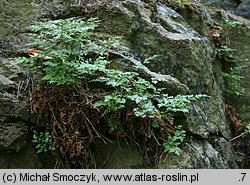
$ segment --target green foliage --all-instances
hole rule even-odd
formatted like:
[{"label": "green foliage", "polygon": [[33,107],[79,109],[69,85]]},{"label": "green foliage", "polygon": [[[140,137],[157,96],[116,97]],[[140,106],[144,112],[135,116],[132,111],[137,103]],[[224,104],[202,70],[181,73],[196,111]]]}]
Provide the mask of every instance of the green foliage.
[{"label": "green foliage", "polygon": [[242,96],[244,94],[245,90],[245,89],[240,83],[241,79],[245,78],[237,73],[239,73],[239,68],[231,68],[231,72],[229,73],[223,73],[223,77],[224,77],[227,83],[227,86],[226,91],[230,94],[238,96]]},{"label": "green foliage", "polygon": [[168,133],[168,137],[166,141],[163,144],[164,148],[164,152],[169,153],[173,153],[177,155],[180,155],[181,149],[180,150],[179,146],[184,140],[186,136],[185,132],[180,125],[179,125],[175,127],[175,129],[174,133],[170,134],[171,133]]},{"label": "green foliage", "polygon": [[250,136],[250,124],[248,124],[245,128],[242,134],[240,135],[243,137],[245,137]]},{"label": "green foliage", "polygon": [[169,112],[182,112],[187,113],[189,110],[190,105],[192,104],[192,101],[194,101],[203,97],[208,97],[205,95],[178,95],[174,97],[172,96],[168,96],[164,95],[164,97],[160,103],[158,105],[161,109],[163,106],[165,114],[166,113]]},{"label": "green foliage", "polygon": [[[117,69],[113,69],[109,67],[110,62],[109,57],[109,48],[116,49],[119,42],[119,38],[104,36],[93,32],[100,22],[95,19],[89,19],[85,21],[75,18],[52,21],[35,25],[30,28],[32,32],[31,36],[33,44],[45,50],[37,56],[29,58],[20,58],[16,60],[19,63],[26,64],[35,72],[40,72],[44,75],[42,79],[45,83],[53,84],[57,85],[83,83],[97,83],[108,89],[113,89],[108,94],[102,97],[99,101],[93,102],[93,107],[102,111],[103,115],[108,117],[117,111],[126,108],[130,108],[135,116],[145,119],[157,120],[153,124],[156,128],[159,121],[163,122],[169,120],[169,113],[183,112],[187,113],[192,102],[206,96],[202,95],[185,95],[169,96],[164,93],[163,89],[155,87],[155,84],[162,79],[155,79],[147,80],[139,76],[139,73],[132,71],[122,71]],[[164,144],[165,152],[172,152],[176,154],[180,154],[179,144],[184,140],[185,132],[178,127],[172,136],[170,133],[168,139]],[[38,153],[41,152],[54,149],[52,143],[49,133],[39,133],[34,132],[34,137],[33,141],[37,144]],[[118,125],[114,124],[115,117],[111,116],[109,125],[114,129],[118,128]],[[145,60],[144,63],[146,63],[158,56],[154,56]],[[133,66],[138,68],[145,67],[142,63],[141,66]]]},{"label": "green foliage", "polygon": [[223,72],[223,76],[225,80],[226,84],[226,92],[232,95],[240,96],[244,94],[245,90],[244,86],[243,88],[240,82],[244,77],[240,75],[242,72],[242,70],[247,66],[239,66],[239,60],[238,62],[235,58],[235,50],[225,45],[224,45],[219,48],[218,50],[218,54],[217,52],[218,58],[219,58],[225,62],[234,66],[235,67],[228,68],[230,69],[226,71],[228,72]]},{"label": "green foliage", "polygon": [[223,20],[221,24],[222,29],[229,32],[231,29],[236,28],[240,25],[240,22],[230,19],[226,17],[227,18],[223,18]]},{"label": "green foliage", "polygon": [[231,141],[235,140],[241,137],[249,137],[250,135],[250,123],[246,125],[243,132],[239,135],[231,139]]},{"label": "green foliage", "polygon": [[35,148],[37,149],[37,153],[40,153],[50,151],[54,151],[55,149],[55,147],[52,141],[52,140],[51,136],[49,132],[42,132],[38,133],[37,131],[33,131],[34,135],[33,133],[33,138],[32,142],[36,144]]},{"label": "green foliage", "polygon": [[204,95],[185,95],[169,96],[163,93],[162,89],[155,87],[152,82],[146,80],[140,77],[138,73],[132,72],[123,72],[110,70],[106,70],[106,76],[102,76],[94,81],[104,82],[106,85],[114,87],[114,91],[110,94],[105,96],[104,99],[94,103],[95,108],[101,107],[105,107],[104,115],[113,112],[114,112],[127,106],[134,106],[133,113],[134,111],[135,116],[145,118],[165,119],[165,115],[166,115],[170,112],[174,113],[177,112],[188,112],[190,106],[192,102],[203,97],[208,97]]},{"label": "green foliage", "polygon": [[230,69],[223,69],[227,71],[228,72],[223,72],[223,76],[225,80],[226,84],[226,92],[230,94],[230,95],[234,95],[239,96],[243,95],[245,90],[242,86],[240,82],[243,78],[240,74],[245,67],[246,66],[241,66],[240,67],[239,62],[235,57],[236,53],[236,50],[231,48],[226,45],[222,45],[218,50],[217,48],[217,54],[218,58],[222,60],[224,63],[225,64],[230,65],[235,67],[226,67]]},{"label": "green foliage", "polygon": [[231,48],[227,47],[229,46],[224,45],[216,51],[218,51],[218,54],[217,54],[219,58],[227,62],[234,62],[234,58],[235,50]]},{"label": "green foliage", "polygon": [[[34,70],[42,72],[44,76],[42,80],[52,84],[76,84],[80,79],[87,78],[87,74],[96,72],[99,68],[94,65],[104,66],[102,64],[106,62],[103,57],[103,56],[107,54],[106,50],[115,45],[118,40],[114,38],[102,39],[93,33],[93,31],[98,25],[98,21],[92,18],[85,21],[75,18],[71,18],[69,19],[52,21],[38,24],[30,27],[32,41],[33,45],[43,48],[44,52],[36,57],[28,58],[18,58],[15,62],[26,64]],[[46,57],[51,59],[45,61]]]},{"label": "green foliage", "polygon": [[[192,102],[199,99],[203,97],[208,97],[205,95],[185,95],[169,96],[163,93],[163,89],[157,88],[153,85],[154,83],[146,80],[140,77],[138,73],[133,72],[121,72],[110,70],[106,70],[106,75],[95,80],[110,86],[114,87],[114,91],[110,94],[105,96],[104,99],[94,103],[95,108],[101,107],[105,107],[103,114],[113,113],[118,110],[122,109],[126,107],[134,107],[133,110],[134,115],[138,117],[145,118],[153,119],[155,121],[152,123],[152,127],[159,128],[159,121],[164,122],[164,120],[170,121],[169,120],[168,114],[171,113],[182,112],[187,113]],[[183,141],[185,137],[185,131],[180,128],[182,127],[177,127],[174,132],[173,135],[169,135],[168,140],[163,142],[164,151],[170,153],[180,154],[181,150],[179,146]]]},{"label": "green foliage", "polygon": [[220,26],[222,30],[222,39],[224,39],[226,43],[226,44],[230,44],[230,41],[229,36],[232,30],[236,28],[240,25],[240,22],[233,20],[230,19],[226,17],[227,18],[222,19],[224,20],[222,21]]}]

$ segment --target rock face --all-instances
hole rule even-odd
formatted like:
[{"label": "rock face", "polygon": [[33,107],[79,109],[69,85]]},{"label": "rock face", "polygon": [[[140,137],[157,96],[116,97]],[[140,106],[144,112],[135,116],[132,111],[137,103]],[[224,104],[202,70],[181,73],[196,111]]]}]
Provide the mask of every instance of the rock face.
[{"label": "rock face", "polygon": [[201,0],[201,2],[207,5],[212,6],[213,6],[225,9],[226,10],[233,10],[239,5],[240,1],[241,0]]},{"label": "rock face", "polygon": [[93,146],[92,151],[94,155],[96,162],[97,167],[98,169],[102,168],[107,169],[120,169],[124,168],[129,169],[134,168],[138,168],[142,167],[143,160],[142,157],[139,152],[137,147],[134,145],[128,145],[124,142],[122,141],[116,142],[113,144],[109,143],[105,145],[104,145],[102,141],[98,142],[97,140]]},{"label": "rock face", "polygon": [[2,26],[1,25],[0,32],[1,37],[0,40],[0,55],[2,56],[6,56],[10,54],[14,54],[17,47],[15,47],[22,44],[23,38],[19,37],[15,34],[22,32],[28,24],[29,24],[34,21],[36,16],[31,16],[32,13],[34,9],[32,6],[32,1],[28,0],[23,0],[17,1],[13,0],[7,1],[3,0],[2,2],[1,0],[0,18],[0,22]]},{"label": "rock face", "polygon": [[243,122],[248,123],[249,123],[249,106],[250,88],[249,90],[250,84],[249,70],[250,62],[250,52],[249,54],[250,46],[250,33],[248,28],[244,28],[239,31],[238,33],[237,31],[232,32],[230,39],[231,41],[231,47],[236,50],[237,55],[236,58],[240,65],[245,65],[246,67],[242,71],[241,75],[244,77],[241,81],[241,85],[245,88],[245,94],[241,97],[240,98],[236,97],[231,97],[231,101],[233,101],[235,106],[236,106],[238,111],[240,112],[240,116]]},{"label": "rock face", "polygon": [[201,2],[207,5],[212,6],[218,7],[227,10],[236,12],[235,13],[235,14],[246,18],[249,19],[250,19],[250,0],[201,0]]},{"label": "rock face", "polygon": [[237,7],[235,11],[236,14],[240,16],[245,17],[245,18],[250,19],[250,0],[243,0]]},{"label": "rock face", "polygon": [[29,87],[30,79],[27,71],[16,65],[12,65],[11,58],[7,58],[14,55],[18,50],[17,46],[21,46],[23,42],[22,37],[14,36],[18,33],[22,32],[29,23],[34,17],[31,16],[32,12],[32,8],[31,1],[27,0],[14,1],[1,1],[0,20],[1,27],[0,32],[1,37],[0,42],[0,159],[0,168],[41,168],[42,166],[34,149],[31,145],[31,140],[28,136],[29,134],[29,130],[28,126],[30,121],[29,110],[27,102],[28,99],[27,94]]},{"label": "rock face", "polygon": [[0,152],[0,156],[1,160],[0,161],[0,165],[1,169],[37,169],[42,167],[42,166],[34,149],[31,145],[26,145],[25,147],[20,150],[20,152],[14,152],[9,150],[4,152],[2,151]]},{"label": "rock face", "polygon": [[[179,118],[179,121],[186,125],[189,134],[192,139],[188,139],[183,148],[183,152],[180,157],[174,156],[167,156],[164,160],[160,161],[159,167],[168,168],[236,168],[237,166],[234,160],[234,155],[229,140],[231,136],[230,127],[226,121],[223,110],[223,98],[213,73],[213,48],[208,38],[200,34],[186,23],[185,19],[177,12],[163,4],[156,4],[153,10],[148,7],[148,5],[140,1],[113,1],[108,9],[110,13],[100,11],[99,15],[103,22],[103,28],[102,30],[110,34],[119,35],[124,35],[132,52],[144,59],[153,55],[159,55],[160,57],[150,63],[148,66],[153,71],[163,74],[172,74],[183,83],[188,85],[191,94],[206,94],[212,97],[193,105],[189,113],[184,116],[187,118]],[[211,139],[216,136],[217,139]],[[110,30],[111,27],[115,29]]]},{"label": "rock face", "polygon": [[[17,1],[23,4],[23,8],[31,6],[36,10],[27,15],[25,20],[43,19],[55,19],[76,16],[88,16],[97,17],[102,21],[98,31],[115,36],[123,36],[130,54],[141,60],[145,59],[154,55],[159,55],[147,65],[150,70],[159,74],[172,75],[189,88],[189,94],[205,94],[210,97],[193,104],[189,112],[184,115],[177,116],[175,121],[184,125],[187,132],[187,138],[182,146],[182,152],[180,156],[168,155],[162,155],[156,168],[238,168],[234,151],[230,140],[233,136],[231,132],[231,125],[227,122],[224,112],[224,100],[221,88],[223,84],[221,67],[215,62],[215,49],[208,36],[209,26],[213,21],[204,6],[200,14],[194,15],[191,9],[187,10],[183,9],[176,10],[168,4],[159,2],[153,5],[140,0],[122,0],[102,1],[98,4],[91,0],[78,2],[61,0],[45,1],[39,4],[31,1]],[[0,69],[0,152],[1,159],[0,168],[39,168],[41,165],[27,137],[28,129],[28,111],[24,107],[25,97],[17,97],[19,80],[20,75],[27,80],[26,72],[14,67],[8,68],[9,59],[2,58]],[[124,144],[120,145],[116,144],[93,146],[98,168],[131,168],[140,167],[142,158],[135,147],[129,147]],[[249,29],[244,27],[245,31],[238,34],[232,40],[233,46],[238,47],[239,55],[248,63],[249,55]],[[249,93],[244,97],[243,104],[237,104],[242,113],[244,121],[249,121]],[[246,87],[249,87],[249,71],[244,74]],[[235,4],[225,0],[231,8]],[[13,0],[12,4],[15,8],[17,4]],[[2,49],[2,55],[8,52]],[[169,95],[177,93],[169,91]],[[122,162],[119,160],[122,152]],[[23,161],[22,165],[17,161]]]},{"label": "rock face", "polygon": [[20,68],[16,66],[10,66],[10,61],[6,59],[1,58],[0,61],[0,125],[0,168],[40,168],[41,164],[38,159],[37,155],[31,144],[27,139],[28,131],[28,126],[27,126],[29,118],[28,111],[25,101],[26,98],[22,97],[21,94],[18,98],[19,91],[23,89],[20,88],[20,84],[26,82],[21,80],[25,77],[25,72]]},{"label": "rock face", "polygon": [[[250,123],[249,112],[250,104],[250,91],[249,87],[250,87],[249,81],[250,79],[249,74],[250,70],[249,65],[250,67],[250,33],[249,28],[242,28],[239,32],[237,31],[232,32],[230,36],[231,44],[231,48],[235,49],[235,53],[237,53],[236,57],[236,61],[242,66],[246,66],[241,71],[241,76],[242,74],[243,78],[240,82],[240,86],[244,87],[245,91],[244,95],[240,97],[235,96],[231,96],[228,101],[234,106],[238,113],[241,121],[242,121],[242,123],[246,125]],[[246,158],[245,165],[246,163],[246,168],[250,168],[250,140],[249,142],[250,138],[249,135],[247,138],[243,138],[236,141],[234,142],[240,147],[239,151],[245,150],[246,156],[242,156],[244,157]]]}]

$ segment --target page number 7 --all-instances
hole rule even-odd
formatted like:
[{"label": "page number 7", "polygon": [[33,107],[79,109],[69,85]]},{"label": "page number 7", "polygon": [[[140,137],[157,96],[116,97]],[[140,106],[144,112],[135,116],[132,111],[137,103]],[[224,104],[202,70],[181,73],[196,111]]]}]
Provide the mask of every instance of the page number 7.
[{"label": "page number 7", "polygon": [[246,173],[241,173],[242,177],[242,179],[238,181],[244,181],[244,179],[246,175]]}]

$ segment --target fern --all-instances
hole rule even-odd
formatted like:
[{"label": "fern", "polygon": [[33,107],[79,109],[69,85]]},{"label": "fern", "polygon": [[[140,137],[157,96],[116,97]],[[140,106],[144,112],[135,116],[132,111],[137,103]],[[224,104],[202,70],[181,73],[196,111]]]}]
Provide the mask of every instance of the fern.
[{"label": "fern", "polygon": [[[103,110],[102,114],[108,117],[112,113],[125,108],[129,107],[137,118],[153,120],[152,124],[155,128],[159,128],[159,122],[170,120],[169,113],[183,112],[187,113],[192,102],[207,96],[201,95],[185,95],[169,96],[164,93],[163,89],[156,87],[157,82],[162,80],[156,78],[149,80],[142,78],[137,72],[131,71],[124,71],[110,68],[109,51],[110,48],[116,49],[121,38],[103,36],[94,32],[99,23],[97,19],[92,18],[85,21],[77,18],[72,18],[68,19],[52,21],[43,23],[39,23],[30,28],[32,40],[33,44],[38,46],[44,50],[41,54],[30,58],[20,58],[16,59],[17,63],[28,65],[33,72],[39,72],[43,74],[42,80],[44,83],[58,85],[83,83],[99,83],[104,90],[109,89],[113,89],[99,100],[93,102],[93,107],[97,109]],[[178,127],[173,135],[169,135],[168,139],[164,142],[164,147],[166,152],[172,152],[178,155],[180,152],[179,144],[185,139],[185,132]],[[145,60],[144,63],[150,63],[148,62],[158,56],[156,55]],[[119,127],[115,124],[111,124],[114,129]],[[145,67],[143,63],[138,67]],[[44,59],[49,57],[49,61]]]}]

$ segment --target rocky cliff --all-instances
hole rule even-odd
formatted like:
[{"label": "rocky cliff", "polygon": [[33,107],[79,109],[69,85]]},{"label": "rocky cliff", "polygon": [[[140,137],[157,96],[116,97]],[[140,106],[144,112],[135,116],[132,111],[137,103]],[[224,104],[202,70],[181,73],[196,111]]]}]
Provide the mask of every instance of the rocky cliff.
[{"label": "rocky cliff", "polygon": [[[0,22],[4,26],[0,28],[1,40],[0,57],[1,55],[0,72],[0,157],[0,168],[37,168],[54,166],[43,164],[51,160],[42,155],[37,155],[31,142],[32,138],[31,127],[37,124],[29,103],[29,92],[32,92],[34,84],[28,70],[16,65],[10,65],[13,57],[19,56],[21,50],[27,48],[28,38],[24,35],[26,27],[37,21],[43,21],[68,18],[77,16],[84,17],[97,17],[101,23],[97,31],[113,36],[122,36],[131,56],[141,60],[157,55],[147,66],[149,70],[161,75],[171,75],[188,88],[187,94],[205,94],[210,97],[193,103],[188,113],[176,115],[175,121],[183,125],[187,133],[187,137],[181,147],[182,151],[180,155],[156,153],[153,165],[148,167],[161,168],[232,168],[249,167],[249,150],[245,148],[249,147],[249,139],[240,140],[237,144],[242,148],[233,147],[232,137],[236,136],[233,126],[225,112],[225,105],[229,104],[235,107],[243,124],[247,125],[250,119],[249,114],[249,58],[250,40],[249,21],[223,12],[222,10],[209,8],[195,1],[182,1],[178,3],[174,1],[110,0],[96,1],[92,0],[74,1],[55,0],[51,1],[22,0],[18,1],[1,1]],[[230,41],[230,48],[236,49],[234,55],[241,64],[247,66],[241,75],[245,78],[240,82],[245,89],[245,94],[239,97],[226,95],[226,86],[223,76],[225,65],[218,58],[218,50],[210,31],[222,22],[225,17],[238,20],[239,26],[235,29],[230,30],[226,36]],[[97,168],[136,168],[145,167],[145,155],[136,144],[130,144],[126,140],[113,138],[113,143],[105,144],[98,141],[90,146]],[[176,88],[171,89],[171,86],[167,86],[169,94],[177,94]]]},{"label": "rocky cliff", "polygon": [[250,19],[250,1],[248,0],[201,0],[201,2],[207,5],[225,9],[225,10],[233,12],[237,15],[244,17],[248,19]]}]

